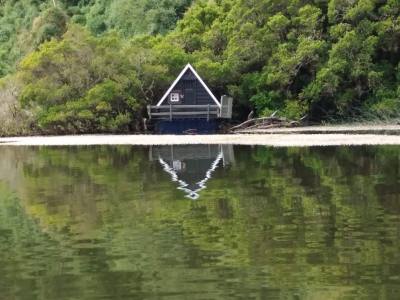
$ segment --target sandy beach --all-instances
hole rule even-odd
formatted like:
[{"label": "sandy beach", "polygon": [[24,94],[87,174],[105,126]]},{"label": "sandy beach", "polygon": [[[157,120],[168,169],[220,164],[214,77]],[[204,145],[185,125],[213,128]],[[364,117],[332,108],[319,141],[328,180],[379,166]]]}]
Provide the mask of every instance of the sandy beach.
[{"label": "sandy beach", "polygon": [[224,144],[247,145],[262,145],[280,147],[287,147],[294,146],[298,147],[305,146],[323,146],[346,145],[400,145],[400,136],[394,135],[368,134],[253,134],[249,135],[241,134],[233,135],[130,135],[86,135],[64,136],[49,136],[0,138],[0,145],[25,146],[61,146],[65,145],[69,146],[80,145],[158,145],[181,144]]},{"label": "sandy beach", "polygon": [[0,145],[27,146],[52,146],[97,145],[149,145],[192,144],[224,144],[247,145],[261,145],[281,147],[299,146],[323,146],[346,145],[400,145],[400,135],[396,134],[400,129],[400,125],[373,125],[369,126],[365,125],[356,126],[348,125],[342,125],[338,126],[315,126],[288,128],[276,128],[248,134],[189,135],[146,135],[142,134],[138,135],[78,135],[56,136],[9,137],[0,138]]},{"label": "sandy beach", "polygon": [[346,124],[341,125],[329,125],[307,126],[297,127],[281,128],[259,129],[255,129],[248,131],[245,129],[240,132],[243,133],[247,133],[262,134],[266,133],[270,134],[283,133],[373,133],[375,134],[385,132],[400,132],[400,125],[395,124],[393,125],[384,124],[378,125],[369,125],[361,124],[363,125]]}]

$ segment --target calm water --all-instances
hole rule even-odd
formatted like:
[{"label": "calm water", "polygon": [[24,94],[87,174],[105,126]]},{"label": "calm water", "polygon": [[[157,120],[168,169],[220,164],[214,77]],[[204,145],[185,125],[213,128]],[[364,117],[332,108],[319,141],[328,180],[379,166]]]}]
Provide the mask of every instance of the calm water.
[{"label": "calm water", "polygon": [[136,147],[127,146],[81,147],[27,147],[17,148],[1,146],[0,152],[0,299],[333,299],[400,299],[400,147],[352,147],[284,148],[212,146]]}]

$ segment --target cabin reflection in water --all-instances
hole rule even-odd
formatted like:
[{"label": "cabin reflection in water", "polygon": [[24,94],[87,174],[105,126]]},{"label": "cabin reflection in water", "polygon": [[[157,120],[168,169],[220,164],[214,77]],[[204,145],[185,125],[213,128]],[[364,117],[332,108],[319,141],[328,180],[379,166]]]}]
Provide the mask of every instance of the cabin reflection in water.
[{"label": "cabin reflection in water", "polygon": [[212,173],[220,166],[225,166],[234,163],[234,151],[232,145],[170,145],[166,146],[150,146],[150,160],[159,162],[164,170],[169,173],[173,181],[178,183],[178,189],[184,191],[189,199],[198,199],[200,191],[206,188],[206,182],[212,177]]}]

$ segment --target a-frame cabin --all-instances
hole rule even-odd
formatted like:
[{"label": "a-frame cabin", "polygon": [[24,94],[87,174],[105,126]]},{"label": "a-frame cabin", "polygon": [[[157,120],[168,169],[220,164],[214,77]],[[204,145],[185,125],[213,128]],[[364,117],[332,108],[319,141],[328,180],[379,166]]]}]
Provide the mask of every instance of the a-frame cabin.
[{"label": "a-frame cabin", "polygon": [[151,120],[156,120],[156,130],[160,133],[198,133],[214,131],[218,124],[217,119],[230,119],[232,114],[232,98],[223,95],[220,102],[191,65],[188,63],[155,106],[148,106],[148,115]]},{"label": "a-frame cabin", "polygon": [[192,66],[188,63],[182,71],[157,104],[159,106],[167,104],[180,105],[215,105],[221,107],[220,103]]}]

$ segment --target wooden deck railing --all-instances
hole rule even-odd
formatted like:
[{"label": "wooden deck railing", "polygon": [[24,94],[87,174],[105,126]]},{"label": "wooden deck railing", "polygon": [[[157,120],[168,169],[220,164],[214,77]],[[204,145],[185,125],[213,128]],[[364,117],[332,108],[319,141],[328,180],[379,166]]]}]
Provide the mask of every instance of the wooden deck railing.
[{"label": "wooden deck railing", "polygon": [[147,106],[148,114],[150,119],[154,118],[155,119],[166,119],[173,120],[173,118],[181,117],[202,118],[207,118],[207,120],[214,118],[218,118],[220,115],[220,107],[217,105],[175,105],[169,104],[171,105],[167,105],[153,106],[151,105]]}]

